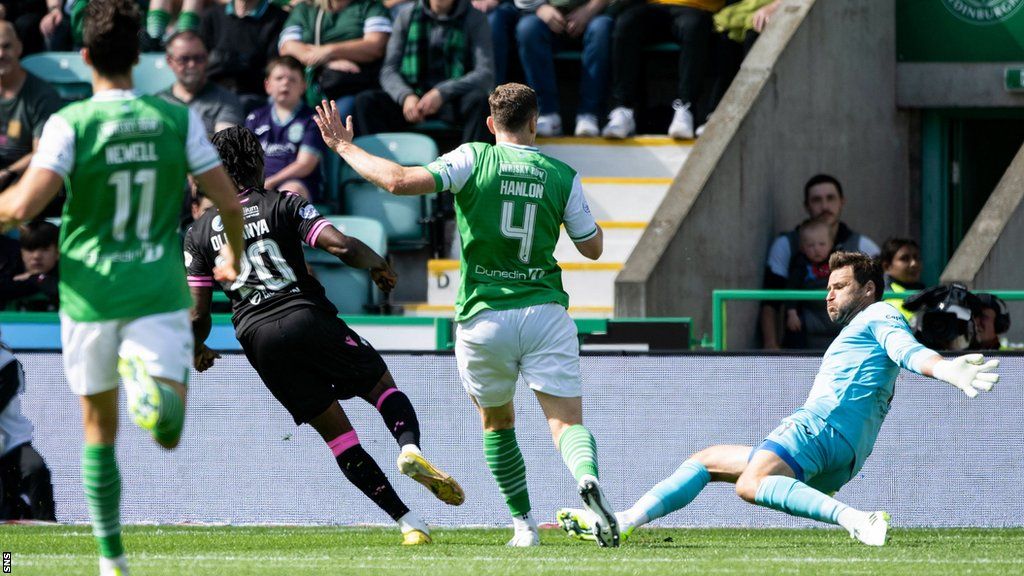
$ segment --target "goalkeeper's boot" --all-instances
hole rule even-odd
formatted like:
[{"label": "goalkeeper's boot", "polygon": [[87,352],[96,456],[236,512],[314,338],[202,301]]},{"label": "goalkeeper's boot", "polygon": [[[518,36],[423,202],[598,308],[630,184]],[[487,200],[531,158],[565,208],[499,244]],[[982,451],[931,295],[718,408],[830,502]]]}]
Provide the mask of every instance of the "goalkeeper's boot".
[{"label": "goalkeeper's boot", "polygon": [[432,540],[429,534],[429,527],[411,510],[397,520],[403,539],[402,545],[407,546],[424,545],[431,544]]},{"label": "goalkeeper's boot", "polygon": [[604,496],[597,478],[590,475],[584,475],[577,486],[585,507],[592,516],[592,532],[599,546],[604,547],[619,547],[620,539],[618,521],[612,508]]},{"label": "goalkeeper's boot", "polygon": [[[589,512],[583,509],[563,508],[557,512],[557,520],[559,525],[568,536],[581,540],[592,541],[597,540],[592,531],[593,520]],[[630,525],[623,521],[621,513],[615,513],[620,529],[620,543],[624,543],[630,537],[636,526]]]},{"label": "goalkeeper's boot", "polygon": [[100,557],[99,562],[100,576],[128,576],[129,574],[126,557],[122,555],[116,558],[110,558]]},{"label": "goalkeeper's boot", "polygon": [[160,412],[161,395],[158,383],[149,375],[144,363],[137,355],[130,358],[119,358],[118,370],[125,384],[129,412],[139,427],[152,432],[159,421]]},{"label": "goalkeeper's boot", "polygon": [[400,471],[426,487],[441,501],[457,507],[465,501],[465,495],[463,490],[456,480],[433,465],[420,454],[412,450],[403,450],[398,458],[397,465]]},{"label": "goalkeeper's boot", "polygon": [[867,514],[850,531],[850,535],[866,545],[873,546],[882,546],[886,543],[887,535],[891,519],[890,515],[886,512],[882,511],[878,511]]}]

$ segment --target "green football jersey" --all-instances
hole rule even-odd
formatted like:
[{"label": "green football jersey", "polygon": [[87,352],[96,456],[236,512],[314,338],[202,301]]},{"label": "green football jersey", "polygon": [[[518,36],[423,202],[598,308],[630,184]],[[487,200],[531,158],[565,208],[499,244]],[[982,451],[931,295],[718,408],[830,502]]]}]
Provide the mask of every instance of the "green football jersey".
[{"label": "green football jersey", "polygon": [[73,320],[86,322],[138,317],[190,308],[191,301],[185,278],[178,229],[187,172],[201,174],[221,163],[200,122],[186,108],[168,103],[158,98],[115,90],[99,93],[89,100],[70,105],[51,117],[44,130],[33,165],[49,169],[66,178],[67,199],[63,208],[60,239],[60,310]]},{"label": "green football jersey", "polygon": [[469,143],[443,156],[426,168],[435,176],[437,191],[449,190],[454,193],[457,223],[461,238],[462,255],[460,264],[461,280],[456,301],[456,321],[464,321],[484,309],[503,310],[555,302],[568,308],[568,296],[562,286],[561,270],[553,255],[563,222],[571,239],[577,242],[586,240],[597,234],[597,226],[584,199],[579,178],[575,170],[560,161],[541,154],[536,148],[504,143],[494,146],[482,143]]}]

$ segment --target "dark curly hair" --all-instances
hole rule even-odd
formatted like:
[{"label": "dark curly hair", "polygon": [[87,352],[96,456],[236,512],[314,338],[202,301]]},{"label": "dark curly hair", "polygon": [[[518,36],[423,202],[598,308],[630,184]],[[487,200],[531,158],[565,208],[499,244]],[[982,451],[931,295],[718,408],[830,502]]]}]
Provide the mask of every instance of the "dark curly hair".
[{"label": "dark curly hair", "polygon": [[538,103],[536,93],[533,89],[525,85],[516,83],[506,83],[495,88],[489,96],[488,101],[495,126],[502,130],[516,132],[524,128],[527,124],[538,112]]},{"label": "dark curly hair", "polygon": [[832,253],[829,260],[829,267],[832,272],[848,267],[852,269],[854,277],[858,284],[865,285],[870,281],[874,284],[873,296],[876,302],[882,299],[884,284],[882,268],[880,260],[872,257],[862,252],[840,252]]},{"label": "dark curly hair", "polygon": [[86,7],[83,26],[83,46],[88,50],[92,65],[100,74],[108,77],[128,75],[139,56],[140,13],[135,0],[90,0]]},{"label": "dark curly hair", "polygon": [[245,127],[235,126],[217,132],[212,138],[212,142],[217,149],[226,172],[240,189],[262,187],[264,180],[264,152],[259,141],[253,132]]}]

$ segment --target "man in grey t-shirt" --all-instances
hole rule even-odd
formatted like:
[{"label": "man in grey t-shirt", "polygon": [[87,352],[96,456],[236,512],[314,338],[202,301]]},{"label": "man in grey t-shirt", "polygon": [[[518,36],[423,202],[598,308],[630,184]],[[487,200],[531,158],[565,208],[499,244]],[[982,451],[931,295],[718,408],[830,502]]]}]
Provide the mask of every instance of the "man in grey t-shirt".
[{"label": "man in grey t-shirt", "polygon": [[201,38],[195,33],[187,31],[175,34],[167,44],[166,56],[169,66],[177,78],[172,87],[158,94],[169,102],[185,105],[196,112],[203,122],[208,135],[229,127],[243,124],[242,105],[235,94],[213,83],[207,81],[208,52]]}]

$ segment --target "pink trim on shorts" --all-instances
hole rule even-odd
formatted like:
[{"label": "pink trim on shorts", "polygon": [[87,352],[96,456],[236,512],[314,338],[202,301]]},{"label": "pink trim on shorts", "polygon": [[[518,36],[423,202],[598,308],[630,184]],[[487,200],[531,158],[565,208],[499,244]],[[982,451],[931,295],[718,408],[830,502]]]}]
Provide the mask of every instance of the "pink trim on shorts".
[{"label": "pink trim on shorts", "polygon": [[212,280],[208,281],[189,280],[187,284],[191,287],[210,287],[210,288],[214,287],[214,283]]},{"label": "pink trim on shorts", "polygon": [[310,247],[315,247],[319,234],[331,223],[325,219],[316,223],[307,235],[306,242]]},{"label": "pink trim on shorts", "polygon": [[385,399],[393,393],[398,392],[398,388],[390,388],[383,393],[378,399],[376,403],[376,408],[379,412]]},{"label": "pink trim on shorts", "polygon": [[349,449],[360,444],[356,431],[353,430],[341,435],[327,443],[335,457],[339,456],[344,452]]}]

